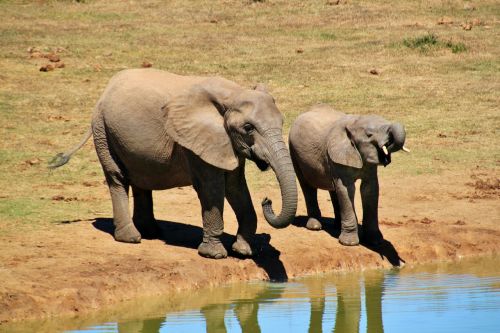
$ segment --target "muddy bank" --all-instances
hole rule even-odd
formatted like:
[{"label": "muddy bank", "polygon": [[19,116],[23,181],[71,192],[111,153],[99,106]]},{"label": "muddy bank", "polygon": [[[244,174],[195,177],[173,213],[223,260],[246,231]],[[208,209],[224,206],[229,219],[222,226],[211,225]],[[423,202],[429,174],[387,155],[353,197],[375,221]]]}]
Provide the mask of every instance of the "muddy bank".
[{"label": "muddy bank", "polygon": [[[178,290],[194,289],[240,281],[270,279],[284,280],[303,275],[339,270],[351,270],[382,267],[387,269],[401,260],[411,265],[438,260],[453,260],[464,257],[493,254],[498,254],[500,247],[499,204],[499,191],[494,175],[483,176],[481,183],[463,176],[457,182],[457,174],[382,180],[382,195],[380,205],[381,229],[387,241],[379,248],[341,246],[337,241],[338,231],[333,229],[331,218],[324,218],[325,229],[315,233],[304,228],[305,219],[299,217],[294,225],[278,231],[266,225],[258,207],[257,255],[251,259],[243,259],[232,256],[224,260],[211,260],[199,257],[196,250],[202,233],[197,196],[191,189],[178,189],[157,194],[159,201],[168,213],[161,211],[156,215],[163,233],[159,239],[144,240],[136,245],[115,242],[111,236],[112,224],[110,217],[96,219],[91,216],[83,216],[81,221],[48,224],[40,230],[17,232],[12,229],[0,236],[1,251],[0,256],[0,320],[3,326],[13,321],[54,316],[75,316],[142,296],[165,295]],[[237,228],[233,212],[226,208],[224,244],[229,250]],[[319,200],[324,216],[332,217],[332,209],[326,193],[322,193]],[[279,191],[259,193],[253,189],[254,203],[265,194],[279,199]],[[298,215],[306,212],[301,198]]]}]

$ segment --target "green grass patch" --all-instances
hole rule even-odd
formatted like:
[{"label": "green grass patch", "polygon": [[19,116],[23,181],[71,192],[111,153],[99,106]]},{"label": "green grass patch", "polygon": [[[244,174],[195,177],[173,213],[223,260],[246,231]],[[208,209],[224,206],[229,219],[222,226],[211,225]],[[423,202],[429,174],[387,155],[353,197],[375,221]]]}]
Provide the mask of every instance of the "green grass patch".
[{"label": "green grass patch", "polygon": [[445,43],[444,41],[444,46],[450,49],[454,53],[459,53],[467,51],[467,48],[464,43],[461,42],[455,43],[451,41],[446,41]]},{"label": "green grass patch", "polygon": [[403,41],[403,45],[410,48],[415,49],[422,49],[430,47],[434,45],[438,44],[438,37],[435,35],[430,33],[425,35],[417,37],[409,38],[405,38]]},{"label": "green grass patch", "polygon": [[2,198],[0,201],[0,220],[9,220],[22,221],[27,219],[31,220],[36,213],[36,212],[40,210],[42,205],[41,201],[37,200],[33,198],[18,198],[14,199]]},{"label": "green grass patch", "polygon": [[325,32],[321,32],[323,33],[319,33],[321,34],[319,35],[322,40],[336,40],[337,38],[335,34],[333,33]]},{"label": "green grass patch", "polygon": [[432,49],[446,48],[450,49],[454,53],[459,53],[467,51],[467,48],[465,44],[461,42],[454,42],[451,40],[443,41],[439,39],[437,35],[430,33],[421,36],[408,38],[403,39],[403,45],[411,49],[417,49],[423,53],[426,53]]}]

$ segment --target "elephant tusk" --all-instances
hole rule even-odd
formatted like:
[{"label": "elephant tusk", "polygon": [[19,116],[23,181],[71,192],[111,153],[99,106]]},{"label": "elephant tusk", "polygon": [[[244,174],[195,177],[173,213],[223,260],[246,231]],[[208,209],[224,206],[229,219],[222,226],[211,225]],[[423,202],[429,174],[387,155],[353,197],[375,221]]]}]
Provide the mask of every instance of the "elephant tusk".
[{"label": "elephant tusk", "polygon": [[384,145],[382,148],[383,151],[385,155],[389,155],[389,153],[386,146]]},{"label": "elephant tusk", "polygon": [[402,150],[405,152],[410,153],[411,151],[411,150],[404,146],[403,145]]}]

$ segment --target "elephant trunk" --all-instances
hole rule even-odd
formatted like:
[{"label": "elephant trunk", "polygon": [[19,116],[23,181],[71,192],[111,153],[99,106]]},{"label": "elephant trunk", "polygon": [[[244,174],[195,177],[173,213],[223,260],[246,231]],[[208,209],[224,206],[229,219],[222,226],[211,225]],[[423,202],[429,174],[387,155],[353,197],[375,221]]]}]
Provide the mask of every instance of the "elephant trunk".
[{"label": "elephant trunk", "polygon": [[294,219],[297,207],[297,190],[294,170],[290,156],[282,137],[282,133],[280,129],[267,130],[265,137],[268,144],[269,162],[277,177],[280,187],[282,199],[282,211],[277,217],[273,210],[271,199],[265,198],[262,202],[263,211],[265,218],[272,227],[277,228],[286,228]]},{"label": "elephant trunk", "polygon": [[399,123],[393,123],[390,130],[393,138],[393,140],[392,144],[388,147],[390,152],[394,152],[399,150],[403,148],[405,140],[406,135],[405,130],[403,125]]}]

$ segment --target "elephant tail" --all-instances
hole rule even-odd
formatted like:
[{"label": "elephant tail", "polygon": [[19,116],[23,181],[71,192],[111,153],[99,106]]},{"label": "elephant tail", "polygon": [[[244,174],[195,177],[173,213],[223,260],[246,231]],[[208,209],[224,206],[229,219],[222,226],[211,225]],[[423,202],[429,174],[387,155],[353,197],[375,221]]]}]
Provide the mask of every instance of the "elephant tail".
[{"label": "elephant tail", "polygon": [[89,128],[79,143],[67,151],[63,153],[59,153],[51,159],[48,163],[48,168],[50,169],[54,169],[64,165],[70,160],[71,156],[81,148],[89,139],[92,135],[92,130],[93,129]]}]

